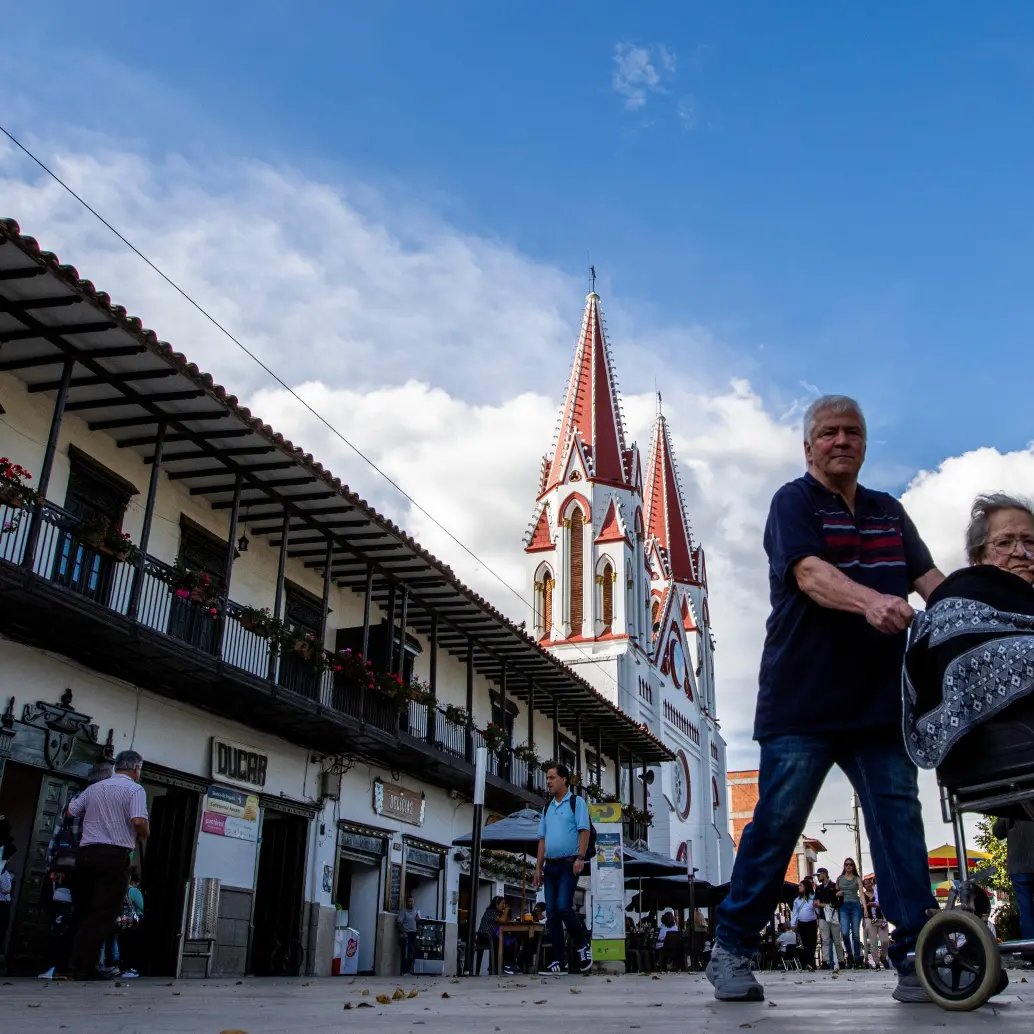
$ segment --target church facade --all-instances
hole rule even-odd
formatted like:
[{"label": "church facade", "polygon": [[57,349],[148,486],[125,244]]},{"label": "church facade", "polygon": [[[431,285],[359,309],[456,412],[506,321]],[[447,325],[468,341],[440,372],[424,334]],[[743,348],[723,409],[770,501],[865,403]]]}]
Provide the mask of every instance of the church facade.
[{"label": "church facade", "polygon": [[675,753],[675,761],[645,769],[625,768],[621,799],[639,804],[645,797],[652,818],[647,835],[650,848],[683,860],[691,857],[698,879],[721,883],[731,875],[733,845],[729,836],[726,793],[726,748],[716,714],[714,646],[710,622],[705,553],[692,536],[666,418],[659,407],[647,456],[627,438],[598,294],[589,293],[552,451],[543,458],[534,513],[524,542],[535,609],[535,638],[626,713],[644,725]]}]

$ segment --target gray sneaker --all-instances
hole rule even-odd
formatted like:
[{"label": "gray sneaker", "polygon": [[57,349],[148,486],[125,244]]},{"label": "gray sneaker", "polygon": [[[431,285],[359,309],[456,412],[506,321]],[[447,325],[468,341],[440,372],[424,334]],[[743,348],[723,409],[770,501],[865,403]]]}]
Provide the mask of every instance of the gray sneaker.
[{"label": "gray sneaker", "polygon": [[715,989],[715,999],[722,1001],[764,1001],[764,991],[751,970],[751,957],[733,954],[722,946],[716,944],[706,971],[707,977]]},{"label": "gray sneaker", "polygon": [[899,1002],[907,1004],[931,1004],[931,999],[922,985],[915,971],[900,972],[897,984],[892,994],[892,998]]}]

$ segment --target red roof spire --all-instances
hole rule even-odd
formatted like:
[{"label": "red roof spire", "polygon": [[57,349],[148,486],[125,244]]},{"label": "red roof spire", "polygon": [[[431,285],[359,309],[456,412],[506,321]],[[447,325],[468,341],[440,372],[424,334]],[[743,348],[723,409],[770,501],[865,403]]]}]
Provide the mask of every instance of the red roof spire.
[{"label": "red roof spire", "polygon": [[575,435],[579,437],[591,465],[590,478],[622,486],[629,485],[630,472],[627,468],[629,454],[626,445],[617,391],[599,305],[599,296],[593,291],[587,297],[584,317],[565,400],[561,412],[554,453],[540,489],[543,493],[563,480],[567,460]]},{"label": "red roof spire", "polygon": [[698,579],[693,561],[693,544],[668,429],[663,415],[659,410],[654,432],[646,477],[645,493],[647,537],[655,538],[667,557],[672,576],[676,581],[696,583]]}]

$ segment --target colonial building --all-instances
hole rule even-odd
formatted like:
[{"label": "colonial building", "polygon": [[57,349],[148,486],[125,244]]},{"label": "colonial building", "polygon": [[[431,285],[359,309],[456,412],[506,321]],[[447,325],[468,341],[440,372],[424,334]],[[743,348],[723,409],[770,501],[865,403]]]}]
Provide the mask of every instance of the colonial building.
[{"label": "colonial building", "polygon": [[659,407],[645,464],[637,444],[627,441],[613,366],[597,293],[589,293],[568,386],[551,451],[544,457],[533,518],[524,542],[535,605],[535,633],[539,642],[623,711],[655,733],[675,754],[674,763],[639,769],[622,760],[625,793],[653,816],[648,832],[649,847],[685,859],[689,844],[698,877],[718,884],[731,873],[732,845],[727,832],[725,743],[719,731],[715,703],[714,644],[710,624],[705,554],[692,536],[666,419]]},{"label": "colonial building", "polygon": [[[144,880],[146,971],[155,974],[323,974],[331,972],[336,928],[349,927],[358,971],[398,971],[394,910],[409,892],[427,919],[427,951],[455,970],[459,926],[469,908],[482,909],[493,892],[520,896],[520,867],[486,864],[473,885],[452,840],[470,830],[474,751],[483,742],[491,748],[486,804],[497,816],[542,803],[543,777],[535,758],[561,755],[622,793],[619,765],[657,765],[672,756],[661,740],[459,581],[451,570],[133,317],[8,221],[0,221],[0,645],[0,847],[16,882],[7,971],[33,975],[49,966],[46,847],[65,804],[97,760],[131,747],[143,754],[152,836],[133,858]],[[197,905],[203,891],[215,907],[214,924]]]}]

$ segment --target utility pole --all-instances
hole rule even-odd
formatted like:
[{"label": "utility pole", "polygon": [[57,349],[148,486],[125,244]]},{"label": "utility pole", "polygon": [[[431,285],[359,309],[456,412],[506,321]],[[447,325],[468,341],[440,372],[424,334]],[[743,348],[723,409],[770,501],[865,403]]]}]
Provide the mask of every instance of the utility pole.
[{"label": "utility pole", "polygon": [[860,880],[864,873],[864,867],[862,859],[862,853],[860,812],[858,796],[856,792],[852,792],[852,819],[854,831],[857,872]]}]

